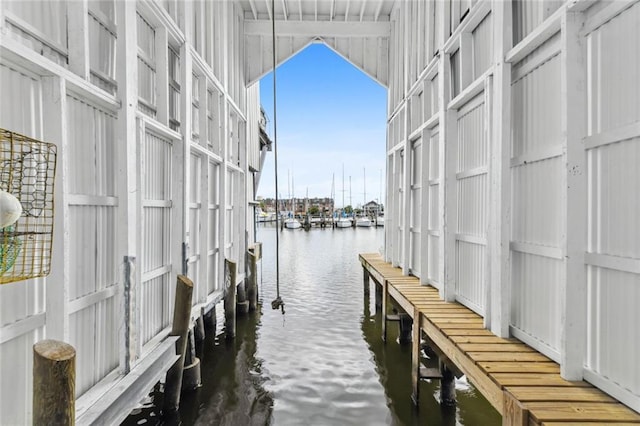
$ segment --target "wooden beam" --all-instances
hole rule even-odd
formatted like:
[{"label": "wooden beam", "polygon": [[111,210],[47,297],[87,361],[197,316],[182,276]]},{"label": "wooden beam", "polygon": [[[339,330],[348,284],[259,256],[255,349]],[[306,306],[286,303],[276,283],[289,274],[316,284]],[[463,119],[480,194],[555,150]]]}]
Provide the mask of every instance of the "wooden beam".
[{"label": "wooden beam", "polygon": [[583,105],[587,105],[586,80],[586,40],[579,34],[585,18],[581,12],[568,12],[563,15],[561,21],[562,52],[561,57],[561,101],[562,113],[561,120],[566,150],[566,167],[562,187],[566,189],[564,213],[566,228],[564,243],[567,255],[565,263],[566,269],[565,287],[561,295],[561,337],[560,348],[562,377],[568,380],[579,380],[583,379],[584,358],[587,330],[586,312],[587,300],[587,278],[585,261],[587,226],[587,173],[586,152],[582,141],[586,133],[586,110]]},{"label": "wooden beam", "polygon": [[505,390],[504,393],[504,404],[502,426],[529,426],[529,413],[522,403],[518,400],[509,392]]},{"label": "wooden beam", "polygon": [[504,61],[504,53],[510,49],[512,42],[512,21],[511,2],[494,0],[492,16],[493,21],[494,57],[493,85],[491,116],[491,137],[489,141],[490,156],[489,165],[490,197],[488,244],[490,278],[488,283],[489,297],[487,309],[487,320],[492,332],[501,337],[509,337],[511,295],[510,274],[510,247],[511,199],[510,147],[511,129],[511,64]]},{"label": "wooden beam", "polygon": [[[301,36],[314,37],[390,37],[390,22],[352,22],[330,21],[294,21],[276,20],[276,24],[277,32],[279,37]],[[270,22],[266,21],[247,21],[245,24],[245,36],[270,36],[272,31]]]}]

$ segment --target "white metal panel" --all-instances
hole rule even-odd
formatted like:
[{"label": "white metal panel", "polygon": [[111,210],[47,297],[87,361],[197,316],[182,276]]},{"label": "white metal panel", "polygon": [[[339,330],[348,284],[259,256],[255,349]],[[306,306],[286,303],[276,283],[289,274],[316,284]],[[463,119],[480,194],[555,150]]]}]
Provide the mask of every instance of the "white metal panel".
[{"label": "white metal panel", "polygon": [[587,37],[589,57],[588,75],[590,84],[589,99],[589,134],[595,134],[615,129],[636,122],[640,121],[640,85],[637,80],[640,73],[640,52],[637,41],[640,37],[640,4],[636,4],[597,29]]},{"label": "white metal panel", "polygon": [[91,71],[91,82],[109,92],[113,93],[115,90],[116,40],[116,32],[114,6],[114,2],[104,1],[99,2],[89,2],[88,33],[89,31],[89,63]]},{"label": "white metal panel", "polygon": [[76,397],[80,396],[91,387],[117,368],[119,360],[119,335],[118,330],[120,311],[119,300],[115,297],[110,297],[75,313],[71,314],[69,319],[70,333],[69,343],[76,349]]},{"label": "white metal panel", "polygon": [[171,183],[172,175],[172,145],[170,141],[147,132],[142,143],[142,177],[143,217],[141,261],[142,272],[141,321],[141,333],[143,345],[159,331],[169,325],[173,303],[173,297],[174,289],[170,282],[171,272],[171,203],[172,187]]},{"label": "white metal panel", "polygon": [[0,127],[28,136],[36,138],[41,138],[41,130],[39,120],[41,116],[42,100],[42,92],[40,79],[21,69],[3,62],[0,66],[0,91],[3,97],[9,99],[19,100],[19,102],[0,102]]},{"label": "white metal panel", "polygon": [[[116,166],[115,161],[115,117],[75,97],[67,96],[69,170],[66,171],[69,179],[69,192],[73,195],[69,209],[69,222],[74,225],[69,229],[69,253],[81,268],[71,268],[68,286],[68,299],[81,307],[69,316],[69,341],[77,350],[76,397],[81,395],[117,367],[119,362],[120,300],[116,291],[108,291],[118,285],[118,265],[116,259],[116,238],[118,230],[116,219],[117,200],[115,189]],[[86,296],[92,297],[87,299],[81,299]]]},{"label": "white metal panel", "polygon": [[564,169],[562,150],[560,79],[560,56],[556,54],[557,35],[535,50],[521,62],[513,67],[512,104],[511,186],[512,190],[511,247],[512,304],[511,324],[516,335],[547,355],[559,361],[561,296],[565,283],[563,252],[563,237],[566,228],[563,200],[565,189],[562,185]]},{"label": "white metal panel", "polygon": [[472,32],[473,54],[473,68],[472,79],[474,80],[482,75],[491,66],[493,58],[493,18],[492,14],[488,14]]},{"label": "white metal panel", "polygon": [[612,269],[589,266],[588,271],[588,317],[587,350],[586,364],[588,369],[618,387],[635,396],[637,406],[640,386],[640,365],[637,361],[639,355],[637,329],[635,325],[640,323],[640,312],[637,308],[637,302],[640,298],[640,274],[617,271]]},{"label": "white metal panel", "polygon": [[[43,336],[32,326],[21,328],[21,323],[44,313],[45,305],[45,279],[36,279],[0,285],[0,331],[8,330],[12,326],[18,326],[18,336],[3,342],[1,346],[2,356],[0,360],[2,366],[3,378],[0,382],[0,393],[13,395],[14,390],[19,393],[22,389],[30,389],[30,383],[24,388],[22,383],[28,379],[27,371],[11,373],[21,376],[21,381],[4,378],[4,372],[16,368],[4,363],[10,360],[31,358],[31,346],[34,342],[34,336]],[[0,127],[40,139],[42,135],[42,89],[40,79],[24,70],[4,62],[0,66],[0,88],[3,98],[14,100],[10,102],[0,102]],[[30,404],[30,393],[27,402],[18,402],[13,398],[3,398],[0,394],[0,405],[4,417],[5,409],[10,418],[22,418]],[[10,357],[5,359],[5,354]]]},{"label": "white metal panel", "polygon": [[552,258],[512,251],[511,255],[512,263],[511,273],[512,279],[512,326],[529,336],[528,344],[536,343],[538,347],[544,346],[548,349],[543,351],[553,358],[558,359],[557,353],[560,343],[561,331],[560,322],[561,307],[558,302],[562,288],[562,278],[563,261]]},{"label": "white metal panel", "polygon": [[[549,149],[559,145],[561,136],[560,107],[560,56],[556,55],[519,79],[515,80],[512,86],[512,104],[514,119],[512,130],[512,157],[516,158],[532,154],[538,158],[524,158],[529,161],[549,157],[548,153]],[[529,63],[524,62],[514,67],[514,76]],[[532,56],[546,47],[542,45]]]},{"label": "white metal panel", "polygon": [[58,1],[35,0],[31,1],[9,1],[3,2],[3,6],[6,10],[7,19],[9,23],[10,35],[18,40],[27,47],[60,64],[66,64],[67,56],[67,25],[66,2]]},{"label": "white metal panel", "polygon": [[488,143],[486,135],[484,94],[483,92],[465,105],[458,113],[457,132],[458,137],[457,146],[457,218],[455,255],[456,261],[456,298],[480,314],[484,316],[487,269],[486,264],[486,235],[488,223]]},{"label": "white metal panel", "polygon": [[555,158],[534,162],[512,168],[513,209],[512,216],[512,241],[524,242],[549,247],[560,248],[562,232],[564,228],[564,219],[557,213],[561,205],[562,189],[558,183],[563,171],[561,156]]},{"label": "white metal panel", "polygon": [[145,113],[155,118],[157,95],[156,89],[155,28],[138,13],[137,18],[138,52],[138,95],[140,99],[140,103],[139,108]]},{"label": "white metal panel", "polygon": [[[32,386],[33,352],[33,344],[44,338],[44,328],[42,327],[24,334],[0,345],[0,371],[2,371],[2,380],[0,380],[0,409],[3,424],[12,425],[19,425],[31,422],[31,413],[33,394]],[[16,368],[17,359],[20,363],[20,368]],[[5,300],[3,295],[1,300]]]},{"label": "white metal panel", "polygon": [[514,45],[522,40],[565,2],[562,0],[523,0],[513,2],[513,37]]}]

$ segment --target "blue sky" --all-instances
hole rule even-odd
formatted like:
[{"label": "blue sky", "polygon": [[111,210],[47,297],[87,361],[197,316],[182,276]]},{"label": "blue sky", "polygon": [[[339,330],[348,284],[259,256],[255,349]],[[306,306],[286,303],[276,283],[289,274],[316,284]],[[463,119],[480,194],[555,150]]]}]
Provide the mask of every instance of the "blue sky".
[{"label": "blue sky", "polygon": [[[345,184],[344,202],[349,205],[349,176],[351,176],[351,196],[353,206],[362,205],[365,186],[364,173],[366,169],[366,189],[367,201],[380,198],[381,172],[384,183],[386,127],[386,89],[323,44],[312,44],[278,67],[277,72],[278,182],[280,196],[287,198],[289,194],[287,179],[288,172],[294,179],[293,195],[297,198],[305,197],[308,188],[309,197],[327,197],[331,195],[332,177],[335,173],[335,197],[337,206],[342,206],[342,167],[344,163]],[[269,73],[260,80],[261,102],[268,116],[268,133],[273,138],[273,74]],[[272,151],[267,157],[257,196],[275,197],[274,170],[274,157]]]}]

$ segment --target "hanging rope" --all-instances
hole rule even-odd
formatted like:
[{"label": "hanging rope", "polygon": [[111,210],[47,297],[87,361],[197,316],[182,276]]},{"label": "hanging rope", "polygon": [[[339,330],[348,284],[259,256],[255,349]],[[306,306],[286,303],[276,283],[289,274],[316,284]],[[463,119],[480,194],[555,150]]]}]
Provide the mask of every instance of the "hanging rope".
[{"label": "hanging rope", "polygon": [[277,128],[276,91],[276,43],[275,20],[275,0],[271,0],[271,6],[272,12],[271,14],[272,22],[273,78],[273,116],[274,139],[273,143],[274,147],[275,173],[275,198],[276,220],[276,299],[271,302],[272,309],[276,309],[280,308],[283,315],[284,315],[284,303],[280,297],[279,274],[279,239],[278,222],[280,219],[279,209],[278,188],[278,157]]}]

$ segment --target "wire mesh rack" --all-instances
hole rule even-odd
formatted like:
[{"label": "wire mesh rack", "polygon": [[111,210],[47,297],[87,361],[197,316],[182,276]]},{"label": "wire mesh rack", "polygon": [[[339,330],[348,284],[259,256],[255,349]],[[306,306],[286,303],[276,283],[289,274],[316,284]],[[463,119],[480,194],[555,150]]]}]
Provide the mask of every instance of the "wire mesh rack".
[{"label": "wire mesh rack", "polygon": [[[17,199],[22,207],[16,222],[0,227],[0,284],[8,283],[48,275],[50,271],[53,236],[54,208],[54,186],[56,163],[56,145],[40,141],[0,128],[0,195],[3,201]],[[0,208],[6,208],[4,203]]]}]

